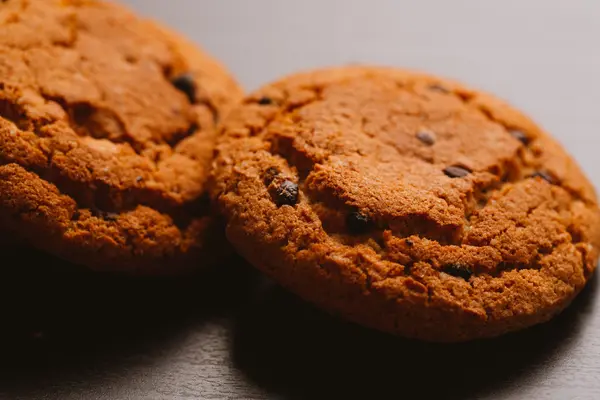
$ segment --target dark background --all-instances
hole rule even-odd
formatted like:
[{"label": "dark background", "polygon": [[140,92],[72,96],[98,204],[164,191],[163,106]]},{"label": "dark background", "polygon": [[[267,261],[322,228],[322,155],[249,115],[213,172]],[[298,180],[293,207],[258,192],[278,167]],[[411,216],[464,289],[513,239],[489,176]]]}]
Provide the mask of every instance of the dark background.
[{"label": "dark background", "polygon": [[[432,345],[395,338],[347,324],[319,312],[265,280],[240,260],[192,279],[160,281],[96,275],[24,248],[1,249],[0,307],[3,325],[0,334],[0,399],[354,399],[538,399],[577,400],[600,399],[600,317],[596,279],[566,312],[550,323],[498,339],[457,345]],[[248,89],[298,69],[354,62],[406,66],[445,75],[496,93],[528,112],[555,136],[575,155],[596,186],[600,187],[600,172],[597,162],[600,92],[600,3],[596,0],[507,0],[502,1],[458,0],[123,0],[141,12],[164,21],[186,33],[224,61]]]}]

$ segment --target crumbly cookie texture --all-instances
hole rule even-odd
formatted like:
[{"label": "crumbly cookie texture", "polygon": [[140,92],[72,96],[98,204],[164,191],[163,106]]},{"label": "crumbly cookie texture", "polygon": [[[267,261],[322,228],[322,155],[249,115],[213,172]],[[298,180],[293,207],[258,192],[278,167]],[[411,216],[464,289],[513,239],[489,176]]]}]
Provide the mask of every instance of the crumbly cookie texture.
[{"label": "crumbly cookie texture", "polygon": [[240,88],[220,64],[180,36],[150,21],[139,19],[124,8],[109,3],[87,0],[5,0],[0,3],[0,184],[0,225],[36,246],[65,258],[97,269],[145,273],[166,273],[193,269],[215,261],[220,246],[214,220],[210,215],[206,187],[216,136],[215,125],[242,96]]},{"label": "crumbly cookie texture", "polygon": [[345,67],[302,73],[282,79],[253,93],[226,120],[218,147],[211,192],[228,220],[227,237],[248,260],[289,289],[325,309],[361,324],[408,337],[434,341],[458,341],[495,336],[546,321],[566,307],[590,278],[596,266],[600,244],[600,215],[594,190],[577,165],[554,140],[526,116],[495,97],[467,88],[456,82],[414,72],[378,67]]}]

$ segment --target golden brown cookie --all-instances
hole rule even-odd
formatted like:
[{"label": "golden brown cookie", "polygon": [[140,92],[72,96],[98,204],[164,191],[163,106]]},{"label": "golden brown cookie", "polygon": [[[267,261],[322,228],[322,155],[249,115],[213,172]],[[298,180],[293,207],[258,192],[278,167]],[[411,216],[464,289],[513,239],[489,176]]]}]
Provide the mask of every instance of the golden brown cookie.
[{"label": "golden brown cookie", "polygon": [[118,5],[90,0],[6,0],[0,3],[0,184],[0,225],[36,246],[65,258],[97,269],[145,273],[167,273],[193,269],[213,262],[219,247],[218,232],[210,215],[206,186],[216,136],[215,125],[241,96],[241,90],[222,65],[181,37],[149,21],[139,19]]},{"label": "golden brown cookie", "polygon": [[246,99],[224,122],[215,165],[213,195],[228,220],[227,235],[239,252],[260,269],[303,298],[355,322],[400,335],[434,341],[456,341],[495,336],[546,321],[566,307],[594,273],[600,245],[600,215],[593,187],[561,146],[523,114],[494,97],[444,79],[391,68],[346,67],[297,74],[264,87]]}]

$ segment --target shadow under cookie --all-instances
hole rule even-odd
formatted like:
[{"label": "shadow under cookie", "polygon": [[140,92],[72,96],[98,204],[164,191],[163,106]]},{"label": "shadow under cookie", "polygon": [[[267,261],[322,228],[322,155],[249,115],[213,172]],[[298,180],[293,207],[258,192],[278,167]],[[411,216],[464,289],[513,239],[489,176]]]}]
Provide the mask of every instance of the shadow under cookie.
[{"label": "shadow under cookie", "polygon": [[593,306],[594,295],[597,290],[597,278],[584,291],[564,313],[548,323],[498,338],[455,344],[431,344],[403,339],[363,328],[337,319],[319,311],[273,284],[257,289],[252,299],[238,317],[232,346],[235,364],[246,376],[257,384],[286,399],[347,398],[437,398],[452,399],[481,398],[487,394],[496,394],[513,389],[521,382],[544,370],[547,362],[565,351],[576,342],[584,322]]},{"label": "shadow under cookie", "polygon": [[95,273],[26,247],[5,248],[3,252],[4,260],[15,260],[12,264],[4,263],[0,278],[0,314],[4,323],[0,335],[0,396],[37,398],[70,387],[70,382],[85,382],[85,388],[103,387],[109,379],[111,385],[131,378],[131,371],[148,369],[177,350],[190,332],[202,332],[207,322],[229,313],[243,302],[247,291],[248,268],[240,261],[204,272],[193,278],[131,278],[116,274]]}]

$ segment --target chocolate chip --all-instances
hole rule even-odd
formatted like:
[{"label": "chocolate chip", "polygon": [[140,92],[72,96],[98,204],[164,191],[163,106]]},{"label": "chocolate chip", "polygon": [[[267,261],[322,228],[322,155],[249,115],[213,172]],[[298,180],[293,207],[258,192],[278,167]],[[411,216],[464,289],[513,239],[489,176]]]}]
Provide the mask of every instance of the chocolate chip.
[{"label": "chocolate chip", "polygon": [[119,216],[119,214],[111,212],[104,212],[102,215],[103,219],[104,219],[108,221],[114,221],[118,220]]},{"label": "chocolate chip", "polygon": [[407,240],[406,238],[405,243],[408,247],[412,247],[414,246],[414,242],[412,240],[408,239]]},{"label": "chocolate chip", "polygon": [[191,103],[195,103],[196,97],[196,85],[193,76],[189,73],[185,73],[172,79],[172,83],[175,87],[186,95]]},{"label": "chocolate chip", "polygon": [[552,175],[545,171],[536,171],[530,176],[533,178],[539,177],[540,178],[546,181],[551,184],[556,184],[556,181]]},{"label": "chocolate chip", "polygon": [[369,217],[359,211],[353,211],[348,214],[346,218],[346,224],[351,234],[362,234],[368,231],[370,226],[370,222]]},{"label": "chocolate chip", "polygon": [[217,125],[220,119],[220,115],[219,111],[215,105],[209,99],[204,97],[205,98],[196,99],[195,105],[196,104],[197,104],[205,106],[209,111],[212,115],[214,124]]},{"label": "chocolate chip", "polygon": [[443,272],[452,276],[461,278],[465,280],[469,280],[473,273],[472,272],[467,266],[465,266],[458,264],[450,264],[445,266],[444,266],[442,270]]},{"label": "chocolate chip", "polygon": [[125,60],[126,62],[131,64],[135,64],[138,60],[135,56],[131,55],[127,54],[129,55],[125,55]]},{"label": "chocolate chip", "polygon": [[258,100],[258,104],[261,105],[268,105],[273,104],[273,100],[271,98],[267,97],[262,97]]},{"label": "chocolate chip", "polygon": [[90,104],[82,103],[78,103],[71,106],[70,116],[77,126],[82,127],[86,126],[92,122],[93,127],[93,121],[92,117],[96,111],[95,111]]},{"label": "chocolate chip", "polygon": [[115,221],[119,218],[119,214],[113,212],[109,212],[101,210],[96,209],[92,209],[91,211],[93,216],[104,219],[104,220],[109,221]]},{"label": "chocolate chip", "polygon": [[279,174],[280,173],[278,169],[274,167],[269,167],[265,172],[263,176],[263,181],[267,186],[271,184],[273,181]]},{"label": "chocolate chip", "polygon": [[429,86],[429,90],[437,92],[447,94],[451,92],[446,88],[438,84],[433,84]]},{"label": "chocolate chip", "polygon": [[289,180],[285,180],[277,187],[276,192],[276,202],[278,206],[288,205],[292,206],[297,203],[299,190],[297,184]]},{"label": "chocolate chip", "polygon": [[525,145],[528,145],[531,141],[529,137],[523,132],[519,130],[515,129],[514,129],[509,130],[509,131],[511,135]]},{"label": "chocolate chip", "polygon": [[[188,129],[180,140],[182,140],[195,134],[200,128],[200,126],[196,123],[192,123]],[[173,144],[176,145],[177,143]]]},{"label": "chocolate chip", "polygon": [[458,166],[450,166],[446,168],[443,171],[448,177],[453,178],[461,178],[467,176],[470,172],[470,171],[462,167]]},{"label": "chocolate chip", "polygon": [[186,133],[186,137],[192,135],[198,131],[200,127],[199,126],[197,123],[192,123],[188,129]]},{"label": "chocolate chip", "polygon": [[427,131],[419,131],[416,136],[419,140],[425,144],[430,146],[434,144],[435,142],[435,134],[432,133]]},{"label": "chocolate chip", "polygon": [[172,148],[176,147],[181,141],[195,134],[200,128],[200,127],[197,123],[193,123],[186,129],[188,130],[178,132],[168,139],[167,142]]}]

